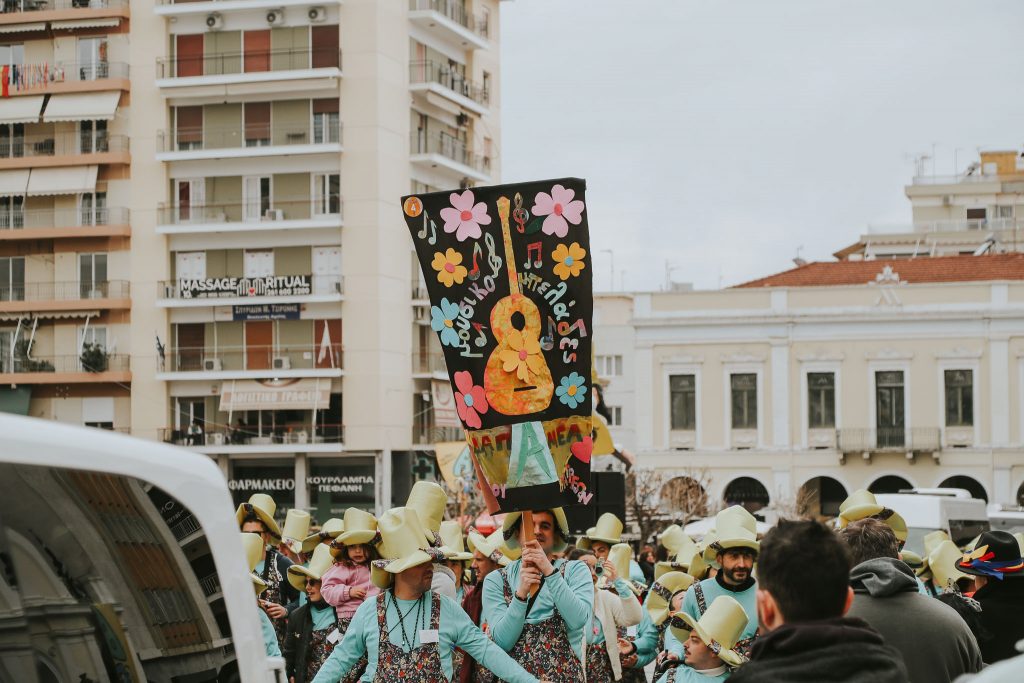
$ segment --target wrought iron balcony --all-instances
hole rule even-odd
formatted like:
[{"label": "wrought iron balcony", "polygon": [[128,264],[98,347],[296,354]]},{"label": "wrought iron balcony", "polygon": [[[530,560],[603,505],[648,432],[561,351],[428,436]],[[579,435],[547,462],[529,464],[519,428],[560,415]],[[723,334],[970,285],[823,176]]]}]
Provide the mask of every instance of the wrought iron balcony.
[{"label": "wrought iron balcony", "polygon": [[0,285],[0,302],[33,301],[78,301],[94,299],[127,299],[130,295],[130,282],[122,280],[106,280],[94,282],[73,281],[69,282],[47,282],[16,285]]},{"label": "wrought iron balcony", "polygon": [[158,148],[164,152],[185,152],[227,149],[309,145],[336,145],[341,143],[341,122],[336,120],[327,124],[287,125],[277,124],[243,125],[228,127],[205,126],[195,127],[179,127],[173,130],[158,131]]},{"label": "wrought iron balcony", "polygon": [[10,209],[0,212],[0,230],[9,230],[70,227],[87,227],[109,225],[127,225],[129,221],[129,210],[123,207],[110,207],[88,208],[51,209],[34,209],[30,210]]},{"label": "wrought iron balcony", "polygon": [[410,66],[410,84],[431,83],[437,83],[449,91],[467,98],[483,106],[489,106],[489,93],[487,89],[466,78],[464,74],[447,64],[426,60],[424,61],[411,61]]},{"label": "wrought iron balcony", "polygon": [[166,372],[232,372],[259,371],[271,376],[275,371],[292,370],[326,370],[343,368],[343,356],[341,344],[333,343],[326,346],[320,344],[277,346],[265,346],[257,345],[210,348],[206,347],[176,347],[165,349]]},{"label": "wrought iron balcony", "polygon": [[313,68],[342,68],[342,53],[340,49],[334,48],[301,47],[295,48],[218,53],[193,56],[176,56],[157,59],[157,79],[175,78],[305,70]]},{"label": "wrought iron balcony", "polygon": [[844,428],[837,430],[837,441],[839,450],[843,452],[935,452],[941,449],[940,429],[936,427],[919,427],[915,428]]},{"label": "wrought iron balcony", "polygon": [[325,197],[315,198],[311,196],[287,199],[274,199],[272,208],[264,209],[259,202],[209,202],[198,204],[185,204],[181,203],[159,207],[158,212],[158,224],[163,225],[253,223],[267,224],[277,222],[303,220],[342,219],[343,206],[340,194],[330,194]]}]

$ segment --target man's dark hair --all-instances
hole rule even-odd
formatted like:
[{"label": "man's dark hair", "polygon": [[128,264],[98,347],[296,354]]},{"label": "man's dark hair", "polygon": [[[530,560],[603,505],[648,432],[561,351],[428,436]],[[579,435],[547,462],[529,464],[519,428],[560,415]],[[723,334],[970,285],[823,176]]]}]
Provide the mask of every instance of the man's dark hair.
[{"label": "man's dark hair", "polygon": [[791,623],[842,617],[848,594],[849,576],[852,565],[850,551],[831,529],[817,521],[784,521],[768,532],[761,543],[757,573],[761,588],[772,595],[785,621]]},{"label": "man's dark hair", "polygon": [[567,560],[579,560],[586,556],[590,556],[594,555],[593,551],[581,549],[577,547],[572,547],[567,553]]},{"label": "man's dark hair", "polygon": [[267,532],[268,530],[266,523],[254,512],[246,512],[242,518],[239,529],[243,527],[248,523],[253,522],[258,522],[261,526],[263,532]]},{"label": "man's dark hair", "polygon": [[865,518],[851,523],[839,532],[839,536],[845,541],[850,548],[854,566],[866,561],[881,558],[899,559],[899,543],[891,527],[881,521],[871,518]]}]

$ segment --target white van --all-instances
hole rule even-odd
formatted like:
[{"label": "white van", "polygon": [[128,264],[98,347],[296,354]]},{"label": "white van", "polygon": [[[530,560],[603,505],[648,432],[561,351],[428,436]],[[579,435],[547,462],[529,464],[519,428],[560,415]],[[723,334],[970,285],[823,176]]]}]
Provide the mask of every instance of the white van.
[{"label": "white van", "polygon": [[0,683],[114,682],[284,683],[284,660],[266,656],[253,586],[248,574],[228,487],[219,469],[207,457],[160,443],[139,440],[103,430],[0,414],[0,651]]},{"label": "white van", "polygon": [[990,528],[985,501],[972,498],[970,492],[963,489],[944,488],[940,489],[909,489],[896,494],[875,494],[878,503],[899,513],[906,521],[909,533],[906,548],[920,554],[924,551],[923,537],[934,530],[945,530],[957,546],[963,548],[979,535]]}]

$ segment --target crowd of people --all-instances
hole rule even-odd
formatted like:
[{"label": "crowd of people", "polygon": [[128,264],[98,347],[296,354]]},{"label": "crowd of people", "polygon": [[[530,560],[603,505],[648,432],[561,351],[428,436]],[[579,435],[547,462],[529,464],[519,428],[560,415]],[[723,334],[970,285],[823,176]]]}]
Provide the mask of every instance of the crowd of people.
[{"label": "crowd of people", "polygon": [[352,507],[311,534],[309,513],[290,509],[281,528],[276,521],[273,498],[259,493],[238,508],[237,516],[257,597],[267,653],[285,658],[290,683],[378,681],[485,683],[496,681],[703,683],[708,681],[814,683],[830,682],[915,683],[1022,681],[1024,670],[1024,536],[989,530],[961,549],[942,530],[928,535],[921,556],[903,548],[909,531],[899,512],[884,508],[869,491],[857,491],[843,503],[834,524],[813,520],[783,520],[759,537],[755,517],[738,505],[718,512],[713,529],[697,540],[673,524],[637,556],[623,538],[623,521],[606,512],[585,535],[573,540],[561,508],[507,514],[500,528],[487,536],[444,518],[448,495],[434,482],[416,482],[404,507],[390,509],[379,518]]}]

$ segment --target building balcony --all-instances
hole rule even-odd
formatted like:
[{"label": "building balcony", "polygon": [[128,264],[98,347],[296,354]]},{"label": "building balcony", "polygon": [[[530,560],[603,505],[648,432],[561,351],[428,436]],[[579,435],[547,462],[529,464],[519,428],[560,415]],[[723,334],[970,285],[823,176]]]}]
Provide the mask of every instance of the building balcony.
[{"label": "building balcony", "polygon": [[864,428],[840,429],[836,432],[838,448],[842,453],[862,453],[866,454],[892,452],[909,453],[918,452],[933,453],[941,449],[940,429],[935,427],[919,427],[917,428],[890,428],[870,429]]},{"label": "building balcony", "polygon": [[251,278],[234,276],[210,277],[198,279],[184,279],[161,281],[158,288],[158,306],[170,308],[239,305],[253,305],[273,303],[305,303],[338,302],[343,300],[343,277],[339,275],[283,275]]},{"label": "building balcony", "polygon": [[[213,12],[223,13],[254,10],[299,7],[304,15],[311,6],[310,0],[158,0],[154,7],[155,14],[165,16],[178,16],[190,14],[207,14]],[[339,5],[341,0],[326,0],[315,4],[324,5]]]},{"label": "building balcony", "polygon": [[129,67],[127,63],[103,61],[99,62],[67,62],[12,65],[8,89],[11,96],[27,94],[49,94],[121,90],[126,91],[130,90]]},{"label": "building balcony", "polygon": [[36,313],[50,311],[74,311],[131,309],[130,282],[122,280],[107,280],[96,282],[53,282],[31,283],[13,286],[0,286],[0,314],[21,313]]},{"label": "building balcony", "polygon": [[445,98],[465,110],[481,115],[486,115],[489,111],[490,98],[488,90],[468,79],[448,65],[427,60],[410,62],[410,90],[414,93],[421,94],[432,93]]},{"label": "building balcony", "polygon": [[0,139],[0,170],[65,166],[74,166],[108,164],[130,164],[129,139],[126,135],[103,135],[96,138],[78,133],[55,133],[47,135],[34,135],[11,138]]},{"label": "building balcony", "polygon": [[490,28],[486,21],[473,15],[466,7],[464,0],[409,0],[409,18],[412,23],[430,32],[447,43],[466,49],[486,49],[490,46],[488,40]]},{"label": "building balcony", "polygon": [[131,383],[131,375],[128,354],[106,354],[103,363],[90,366],[83,362],[84,357],[77,355],[61,355],[39,356],[32,354],[25,354],[18,358],[12,352],[11,356],[0,357],[0,381],[5,385],[30,384],[72,384],[95,383]]},{"label": "building balcony", "polygon": [[44,209],[12,211],[0,214],[0,241],[13,241],[44,240],[70,238],[125,237],[130,235],[129,212],[125,207],[103,207],[96,209]]},{"label": "building balcony", "polygon": [[185,429],[161,429],[161,440],[207,454],[277,453],[292,454],[297,452],[308,453],[339,452],[344,448],[344,425],[318,422],[290,423],[279,425],[207,425],[201,428]]},{"label": "building balcony", "polygon": [[[41,23],[51,21],[58,22],[58,28],[61,21],[67,19],[80,21],[110,17],[129,17],[129,0],[3,0],[0,4],[0,25],[13,25],[23,23]],[[81,28],[93,28],[82,24]],[[103,26],[109,25],[103,22]]]},{"label": "building balcony", "polygon": [[252,203],[232,202],[225,203],[213,202],[200,205],[179,204],[159,207],[156,232],[164,234],[218,233],[330,228],[340,228],[343,224],[343,205],[339,195],[331,195],[323,199],[308,197],[273,201],[272,208],[260,213],[260,207]]},{"label": "building balcony", "polygon": [[308,125],[302,126],[266,125],[225,128],[207,127],[159,131],[158,136],[158,151],[156,158],[160,161],[178,161],[212,159],[281,156],[308,154],[342,153],[341,123],[336,120],[332,125],[313,127]]},{"label": "building balcony", "polygon": [[1000,233],[1006,231],[1015,231],[1024,228],[1024,220],[1013,218],[985,218],[981,219],[956,219],[925,221],[916,221],[911,224],[868,224],[868,234],[875,235],[906,235],[909,241],[915,233],[942,233],[979,232],[975,239],[984,239],[990,233]]},{"label": "building balcony", "polygon": [[416,445],[433,445],[438,442],[457,441],[463,441],[465,438],[465,431],[460,427],[443,427],[435,425],[431,423],[414,423],[412,430],[412,443]]},{"label": "building balcony", "polygon": [[203,381],[221,379],[242,379],[339,377],[343,375],[343,353],[340,344],[311,344],[280,347],[250,345],[213,348],[199,347],[174,347],[165,350],[164,367],[156,377],[162,380],[176,380],[195,379]]},{"label": "building balcony", "polygon": [[446,363],[443,353],[439,352],[431,352],[427,353],[419,352],[412,353],[412,371],[415,378],[431,378],[435,377],[443,379],[447,379],[448,376]]},{"label": "building balcony", "polygon": [[446,171],[454,178],[466,177],[478,182],[489,182],[491,177],[490,172],[490,158],[475,154],[460,140],[444,133],[427,135],[415,131],[411,136],[410,154],[412,163],[436,170]]},{"label": "building balcony", "polygon": [[248,95],[269,97],[284,92],[314,95],[323,91],[337,93],[338,81],[342,75],[342,54],[339,48],[299,48],[213,54],[194,57],[170,57],[157,59],[157,85],[170,98],[242,96]]}]

